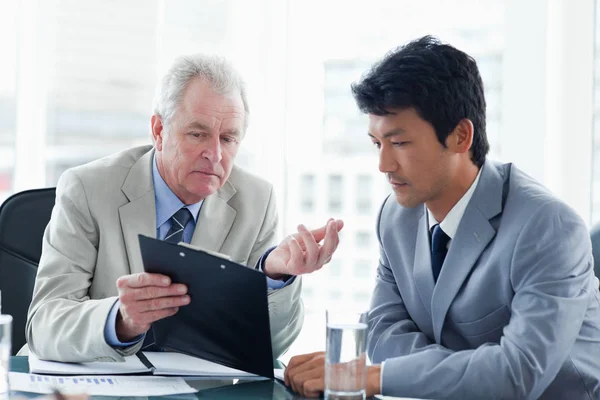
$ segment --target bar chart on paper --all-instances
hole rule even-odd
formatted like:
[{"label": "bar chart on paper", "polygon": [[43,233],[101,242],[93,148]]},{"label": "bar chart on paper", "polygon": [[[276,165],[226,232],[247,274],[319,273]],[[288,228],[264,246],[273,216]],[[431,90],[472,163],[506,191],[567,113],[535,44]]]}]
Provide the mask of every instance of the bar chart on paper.
[{"label": "bar chart on paper", "polygon": [[11,390],[38,393],[52,393],[54,388],[66,394],[86,393],[93,396],[157,396],[187,393],[193,393],[197,391],[191,387],[180,377],[134,376],[80,376],[74,377],[37,375],[33,374],[10,372],[9,377]]}]

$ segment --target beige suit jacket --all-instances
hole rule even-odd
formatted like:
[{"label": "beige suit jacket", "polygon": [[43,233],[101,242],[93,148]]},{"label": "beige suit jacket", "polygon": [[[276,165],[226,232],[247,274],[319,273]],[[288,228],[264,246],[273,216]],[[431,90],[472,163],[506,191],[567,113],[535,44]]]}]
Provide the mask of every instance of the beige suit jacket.
[{"label": "beige suit jacket", "polygon": [[[116,281],[121,275],[144,272],[138,241],[138,233],[156,238],[156,210],[152,174],[153,149],[150,145],[131,149],[66,171],[57,184],[56,201],[50,222],[44,234],[42,254],[26,328],[27,344],[40,358],[61,361],[78,362],[98,360],[117,361],[140,350],[141,343],[127,348],[113,348],[105,340],[104,329],[109,311],[117,299]],[[201,209],[191,243],[206,249],[230,255],[233,260],[253,268],[267,249],[274,244],[277,216],[272,185],[235,167],[229,179],[215,194],[206,198]],[[299,334],[303,320],[303,305],[300,297],[301,282],[298,276],[292,284],[278,290],[269,290],[268,296],[271,334],[274,356],[282,354]]]}]

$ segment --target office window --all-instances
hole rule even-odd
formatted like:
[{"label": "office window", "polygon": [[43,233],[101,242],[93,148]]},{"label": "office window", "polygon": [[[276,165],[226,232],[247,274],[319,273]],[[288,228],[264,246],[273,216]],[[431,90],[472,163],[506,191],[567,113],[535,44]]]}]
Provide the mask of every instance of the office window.
[{"label": "office window", "polygon": [[359,175],[356,179],[356,204],[357,212],[361,215],[368,215],[372,210],[373,180],[370,175]]},{"label": "office window", "polygon": [[312,298],[314,294],[314,290],[312,288],[306,287],[304,286],[302,289],[302,295],[309,298]]},{"label": "office window", "polygon": [[328,208],[331,213],[341,213],[343,205],[343,177],[340,175],[331,175],[328,180],[329,196]]},{"label": "office window", "polygon": [[341,278],[342,276],[342,261],[334,256],[334,258],[327,264],[323,267],[327,272],[328,275],[332,278]]},{"label": "office window", "polygon": [[356,243],[357,247],[362,249],[369,248],[369,247],[371,243],[371,236],[375,234],[376,233],[372,233],[365,231],[358,231],[360,232],[356,232]]},{"label": "office window", "polygon": [[353,274],[355,278],[361,279],[370,277],[372,275],[371,271],[377,267],[377,264],[373,264],[370,260],[360,259],[355,261],[354,266]]},{"label": "office window", "polygon": [[276,153],[273,149],[281,146],[281,137],[272,135],[281,124],[272,114],[284,115],[273,106],[279,101],[272,98],[282,85],[276,81],[275,74],[265,73],[275,61],[279,67],[284,44],[269,43],[270,38],[278,36],[269,29],[282,29],[272,24],[285,16],[285,8],[278,8],[266,0],[247,1],[233,0],[132,0],[126,1],[28,0],[3,2],[3,23],[0,29],[0,50],[3,56],[0,68],[0,174],[6,173],[8,181],[0,183],[0,200],[15,190],[55,185],[64,168],[78,165],[133,146],[152,144],[149,127],[155,85],[175,57],[198,52],[216,53],[232,60],[247,81],[252,120],[236,163],[267,178],[283,168],[273,168],[270,157],[256,157],[262,152]]},{"label": "office window", "polygon": [[88,158],[81,158],[74,155],[76,157],[70,158],[72,157],[62,156],[56,159],[50,158],[46,165],[46,181],[51,182],[57,182],[62,173],[68,169],[94,160],[94,157]]},{"label": "office window", "polygon": [[362,291],[357,291],[354,295],[354,301],[356,305],[356,309],[359,310],[368,310],[370,302],[371,294],[371,293],[366,291],[360,290]]},{"label": "office window", "polygon": [[316,192],[315,186],[316,182],[315,176],[311,174],[306,174],[301,177],[300,201],[301,205],[301,210],[306,213],[313,212],[315,208]]},{"label": "office window", "polygon": [[368,61],[349,57],[345,59],[323,60],[324,83],[323,92],[324,105],[323,134],[323,149],[325,153],[346,157],[350,155],[364,155],[370,153],[370,148],[365,146],[366,132],[366,121],[357,109],[353,99],[349,94],[348,82],[352,82],[371,66]]},{"label": "office window", "polygon": [[338,289],[331,289],[329,292],[329,296],[328,296],[330,301],[335,304],[337,301],[341,300],[342,296],[342,292]]}]

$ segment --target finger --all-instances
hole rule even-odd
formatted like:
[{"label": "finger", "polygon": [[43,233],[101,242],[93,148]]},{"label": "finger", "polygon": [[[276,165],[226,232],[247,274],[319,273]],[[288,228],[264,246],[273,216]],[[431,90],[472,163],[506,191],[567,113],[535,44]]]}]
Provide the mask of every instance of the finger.
[{"label": "finger", "polygon": [[128,312],[131,313],[130,310],[134,310],[138,313],[142,313],[147,312],[183,306],[189,304],[190,300],[189,294],[182,296],[175,296],[169,297],[157,298],[146,300],[142,300],[135,302],[133,306],[129,307]]},{"label": "finger", "polygon": [[[302,250],[297,240],[293,236],[289,236],[289,242],[288,244],[290,252],[290,259],[288,263],[293,266],[304,265],[304,259]],[[296,271],[289,271],[292,272],[298,272]]]},{"label": "finger", "polygon": [[289,385],[296,391],[301,390],[302,382],[307,378],[312,378],[318,375],[318,370],[323,374],[325,364],[323,351],[306,355],[311,357],[307,359],[305,358],[303,363],[293,365],[291,369],[288,365],[289,373]]},{"label": "finger", "polygon": [[167,287],[148,286],[141,288],[133,288],[127,287],[122,290],[120,296],[120,300],[123,302],[127,302],[173,296],[180,296],[187,293],[187,286],[182,284],[173,284]]},{"label": "finger", "polygon": [[330,221],[334,220],[330,218],[325,225],[319,228],[310,231],[314,238],[317,243],[321,242],[325,236],[327,227]]},{"label": "finger", "polygon": [[344,222],[340,219],[336,220],[332,218],[330,218],[325,225],[317,229],[313,230],[310,231],[315,239],[316,242],[319,243],[325,238],[327,227],[331,221],[334,221],[338,232],[341,231],[344,226]]},{"label": "finger", "polygon": [[289,378],[290,372],[292,372],[299,366],[309,361],[319,354],[325,354],[322,352],[312,352],[314,353],[309,353],[295,356],[291,358],[284,372],[284,379],[285,383],[289,386]]},{"label": "finger", "polygon": [[[303,395],[306,393],[306,386],[309,381],[317,381],[323,378],[324,370],[324,364],[320,363],[316,365],[313,365],[311,369],[303,372],[295,375],[291,378],[293,390]],[[312,383],[314,384],[308,388],[312,388],[311,392],[317,391],[318,384]]]},{"label": "finger", "polygon": [[177,313],[179,309],[178,307],[173,307],[173,308],[151,311],[143,313],[127,314],[123,314],[123,319],[127,321],[128,324],[137,326],[142,328],[140,332],[144,332],[148,330],[153,322],[157,321],[164,318],[169,317]]},{"label": "finger", "polygon": [[286,371],[293,369],[299,365],[303,364],[320,355],[324,355],[324,351],[319,351],[317,352],[309,353],[295,356],[291,358],[286,369]]},{"label": "finger", "polygon": [[160,310],[151,311],[145,312],[140,314],[140,325],[146,324],[149,325],[157,321],[174,315],[178,312],[179,308],[177,306],[172,308],[168,308]]},{"label": "finger", "polygon": [[300,361],[304,358],[308,356],[306,355],[301,355],[299,356],[295,356],[290,359],[287,366],[284,370],[284,382],[286,386],[290,386],[290,373],[296,365],[303,362],[304,361]]},{"label": "finger", "polygon": [[327,227],[327,233],[323,244],[320,249],[319,254],[318,261],[318,265],[322,266],[326,261],[331,258],[337,247],[339,243],[339,238],[337,230],[337,224],[334,222],[330,222]]},{"label": "finger", "polygon": [[303,391],[303,396],[309,398],[314,398],[319,397],[324,390],[324,376],[321,376],[314,379],[307,380],[304,384]]},{"label": "finger", "polygon": [[130,287],[139,288],[149,286],[158,286],[165,287],[170,285],[171,281],[169,277],[164,275],[159,274],[143,273],[137,273],[139,274],[125,275],[120,277],[117,281],[117,288],[121,289],[126,287]]},{"label": "finger", "polygon": [[301,376],[301,375],[313,370],[324,369],[325,361],[323,352],[319,352],[317,353],[313,353],[313,357],[305,362],[294,367],[290,372],[290,378],[295,377]]},{"label": "finger", "polygon": [[312,234],[305,226],[301,224],[298,227],[299,234],[301,239],[304,243],[304,247],[305,251],[304,259],[307,265],[311,266],[315,264],[319,256],[319,247]]}]

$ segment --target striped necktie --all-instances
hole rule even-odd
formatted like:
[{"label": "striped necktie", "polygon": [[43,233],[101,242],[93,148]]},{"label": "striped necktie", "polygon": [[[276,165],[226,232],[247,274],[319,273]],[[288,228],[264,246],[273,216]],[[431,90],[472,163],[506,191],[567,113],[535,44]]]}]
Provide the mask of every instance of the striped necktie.
[{"label": "striped necktie", "polygon": [[171,222],[171,227],[168,232],[164,240],[171,243],[178,243],[183,241],[183,234],[185,227],[192,217],[192,215],[188,208],[182,207],[170,218]]}]

